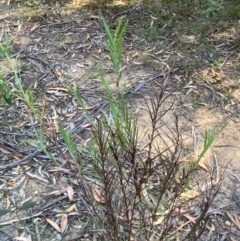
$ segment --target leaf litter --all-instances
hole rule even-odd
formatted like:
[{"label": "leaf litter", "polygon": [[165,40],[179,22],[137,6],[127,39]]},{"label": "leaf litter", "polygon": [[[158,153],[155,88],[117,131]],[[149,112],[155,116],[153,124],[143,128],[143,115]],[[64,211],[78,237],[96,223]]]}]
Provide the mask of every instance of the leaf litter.
[{"label": "leaf litter", "polygon": [[[10,193],[2,194],[1,208],[12,208],[16,204],[20,205],[29,200],[36,203],[32,210],[18,212],[18,217],[14,217],[11,212],[0,225],[19,223],[19,219],[28,221],[43,217],[58,232],[64,234],[64,240],[72,240],[72,234],[83,241],[87,222],[84,217],[86,210],[90,212],[91,208],[83,200],[83,193],[78,192],[75,172],[77,172],[75,165],[67,166],[67,161],[62,158],[58,158],[60,152],[66,151],[61,138],[57,137],[59,132],[56,121],[61,121],[65,129],[71,129],[74,134],[73,138],[79,143],[86,144],[89,137],[88,131],[90,127],[75,99],[68,90],[69,86],[77,87],[87,102],[88,109],[92,111],[92,115],[99,116],[103,110],[107,110],[107,106],[102,97],[99,73],[104,74],[110,83],[116,85],[111,75],[112,70],[104,41],[104,34],[98,14],[87,13],[83,11],[64,18],[57,15],[44,17],[42,22],[27,25],[22,33],[28,37],[19,49],[17,41],[13,39],[13,43],[17,50],[13,55],[18,56],[17,63],[19,70],[25,65],[24,72],[21,76],[24,86],[31,89],[36,97],[36,104],[39,109],[45,108],[46,128],[48,135],[47,147],[57,159],[58,167],[40,150],[26,144],[26,138],[34,139],[34,134],[31,130],[31,126],[38,127],[38,123],[31,123],[25,104],[18,100],[15,107],[1,107],[2,122],[7,121],[8,126],[1,126],[0,134],[1,162],[1,188]],[[177,49],[179,44],[178,40],[159,36],[166,46],[156,53],[154,43],[150,43],[133,31],[136,24],[132,24],[129,29],[125,41],[123,64],[123,85],[128,86],[128,94],[136,109],[136,114],[142,117],[139,121],[145,128],[144,110],[146,106],[142,98],[147,96],[152,87],[155,91],[161,84],[161,78],[169,73],[175,93],[175,99],[181,103],[174,107],[179,111],[180,126],[186,145],[184,152],[186,161],[196,157],[203,142],[203,136],[204,130],[219,123],[229,122],[226,133],[219,138],[213,148],[215,153],[205,156],[206,161],[202,166],[205,170],[200,170],[200,174],[212,168],[209,160],[215,160],[216,166],[222,170],[227,162],[232,161],[227,170],[227,179],[216,201],[220,203],[217,207],[222,216],[228,217],[231,226],[224,235],[233,240],[239,232],[239,217],[235,211],[239,209],[235,205],[236,201],[230,202],[233,196],[235,201],[239,199],[239,182],[236,177],[240,168],[236,160],[239,155],[240,146],[236,142],[239,136],[235,130],[240,128],[237,122],[239,110],[238,93],[239,86],[235,83],[235,77],[230,80],[231,65],[235,60],[234,56],[239,53],[239,49],[228,50],[221,41],[222,37],[219,33],[210,34],[209,38],[222,53],[225,58],[219,69],[207,68],[195,71],[183,69],[179,63],[193,60]],[[218,226],[213,222],[209,230],[209,241],[217,232],[224,232],[227,224],[222,217]],[[182,34],[180,40],[184,44],[197,44],[198,40],[195,35],[188,35]],[[68,219],[68,210],[72,201],[76,203],[74,214],[82,224],[80,228],[76,219]],[[97,202],[104,204],[105,200],[101,199],[100,188],[94,185],[92,189],[93,196]],[[196,218],[184,210],[179,210],[190,222],[195,223]],[[201,58],[210,62],[215,61],[206,51]],[[230,32],[226,31],[222,33],[229,43],[232,41]],[[137,7],[130,10],[129,14],[138,15],[141,10]],[[231,92],[234,97],[225,105],[227,92]],[[9,33],[13,35],[17,26],[9,26]],[[175,65],[171,66],[168,62],[171,57],[175,58]],[[22,240],[26,239],[18,232],[17,239]],[[153,28],[155,18],[151,15],[152,21],[150,27]],[[188,192],[188,199],[197,194]],[[10,72],[5,72],[5,76],[10,76]],[[55,149],[55,143],[59,145],[59,149]],[[60,219],[56,219],[58,214],[62,214]],[[9,22],[3,20],[3,26]],[[41,222],[40,229],[45,225]],[[16,232],[10,227],[11,233]],[[117,16],[111,15],[112,20]],[[200,56],[191,56],[195,59]],[[220,149],[216,146],[225,146]],[[54,195],[51,191],[57,191]],[[229,212],[225,211],[228,206]],[[34,225],[30,226],[33,231]],[[87,155],[82,157],[88,159]]]}]

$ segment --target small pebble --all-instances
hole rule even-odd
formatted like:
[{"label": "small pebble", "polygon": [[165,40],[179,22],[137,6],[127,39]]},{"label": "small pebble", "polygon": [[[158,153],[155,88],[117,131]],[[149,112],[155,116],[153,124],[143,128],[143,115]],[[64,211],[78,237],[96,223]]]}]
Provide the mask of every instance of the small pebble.
[{"label": "small pebble", "polygon": [[227,226],[231,226],[231,222],[229,221],[225,221],[225,223]]}]

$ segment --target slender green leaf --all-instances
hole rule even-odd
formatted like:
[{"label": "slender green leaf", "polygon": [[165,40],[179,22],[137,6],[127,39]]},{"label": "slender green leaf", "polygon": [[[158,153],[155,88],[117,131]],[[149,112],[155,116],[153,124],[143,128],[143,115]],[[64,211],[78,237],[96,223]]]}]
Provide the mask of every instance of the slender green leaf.
[{"label": "slender green leaf", "polygon": [[113,96],[112,91],[109,86],[104,77],[102,76],[100,77],[101,81],[102,85],[103,85],[104,89],[107,93],[109,98],[112,99],[113,99]]},{"label": "slender green leaf", "polygon": [[62,125],[59,124],[59,129],[62,136],[70,154],[75,161],[77,161],[77,148],[74,142],[72,141],[71,136],[71,132],[69,131],[65,131]]},{"label": "slender green leaf", "polygon": [[35,202],[25,202],[20,209],[21,210],[27,210],[34,207],[36,204]]},{"label": "slender green leaf", "polygon": [[218,128],[216,128],[212,131],[211,132],[207,130],[205,131],[204,138],[204,144],[203,149],[198,158],[194,163],[192,167],[192,169],[188,179],[184,186],[184,190],[188,189],[191,181],[192,181],[193,178],[198,165],[200,161],[205,154],[209,149],[218,135],[220,134],[227,125],[228,124],[224,124],[224,125]]},{"label": "slender green leaf", "polygon": [[77,100],[79,105],[82,107],[85,112],[86,112],[86,107],[82,98],[80,94],[77,90],[72,87],[69,88],[69,89],[73,95],[74,95]]},{"label": "slender green leaf", "polygon": [[111,45],[113,48],[114,44],[114,40],[110,30],[104,17],[101,15],[101,17],[105,30],[105,31],[107,34],[108,39],[110,43],[110,47]]},{"label": "slender green leaf", "polygon": [[0,209],[0,216],[3,216],[13,211],[10,209]]},{"label": "slender green leaf", "polygon": [[31,145],[31,146],[40,148],[39,143],[40,142],[34,141],[36,140],[26,139],[25,142]]},{"label": "slender green leaf", "polygon": [[7,104],[12,105],[12,96],[10,92],[4,95],[4,100],[5,100]]},{"label": "slender green leaf", "polygon": [[22,181],[16,188],[17,191],[21,191],[20,190],[23,186],[24,185],[24,181]]}]

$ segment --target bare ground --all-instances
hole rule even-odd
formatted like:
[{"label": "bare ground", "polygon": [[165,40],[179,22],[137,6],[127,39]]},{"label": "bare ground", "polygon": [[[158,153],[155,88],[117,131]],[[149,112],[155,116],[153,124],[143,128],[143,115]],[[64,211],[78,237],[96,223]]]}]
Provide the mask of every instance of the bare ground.
[{"label": "bare ground", "polygon": [[[225,178],[220,192],[211,208],[212,221],[209,226],[203,240],[237,240],[240,235],[240,175],[240,142],[239,104],[240,91],[239,46],[235,40],[240,37],[230,29],[240,22],[229,22],[224,26],[217,25],[217,20],[207,29],[204,41],[197,34],[185,29],[186,23],[193,16],[185,16],[177,11],[165,16],[166,27],[159,25],[159,34],[148,32],[154,36],[150,41],[143,33],[145,23],[152,30],[155,26],[155,20],[149,21],[149,14],[138,5],[105,11],[112,28],[116,27],[117,19],[122,15],[130,21],[124,41],[123,68],[123,85],[127,87],[140,86],[142,82],[154,79],[129,96],[129,100],[139,116],[139,123],[146,129],[148,121],[145,114],[146,101],[152,89],[157,90],[163,80],[162,76],[153,78],[161,73],[169,74],[170,85],[169,90],[172,94],[171,100],[175,100],[175,109],[179,117],[179,127],[184,140],[183,158],[187,161],[198,156],[201,151],[205,131],[228,122],[227,126],[217,139],[208,154],[200,164],[199,171],[203,176],[216,167],[220,175],[225,170]],[[4,30],[8,32],[12,46],[11,55],[17,62],[24,87],[31,89],[34,93],[37,108],[41,111],[45,106],[45,130],[50,140],[56,138],[56,121],[60,121],[65,127],[74,130],[76,142],[87,145],[89,141],[87,124],[75,100],[68,90],[69,86],[77,87],[87,100],[88,107],[96,116],[99,110],[103,108],[101,96],[102,91],[99,76],[101,72],[114,87],[113,72],[104,41],[104,34],[98,11],[79,7],[72,9],[56,4],[43,8],[44,14],[31,16],[27,9],[20,9],[13,3],[8,6],[1,2],[0,18],[1,42],[5,40]],[[62,188],[70,186],[77,192],[76,176],[67,168],[66,163],[62,158],[57,159],[61,167],[52,162],[48,157],[40,152],[31,157],[31,153],[37,150],[26,144],[24,139],[36,139],[32,127],[39,128],[38,123],[31,122],[31,115],[22,101],[16,98],[14,106],[1,105],[0,149],[1,161],[0,169],[1,199],[0,205],[1,209],[20,205],[29,199],[38,203],[38,208],[31,212],[21,211],[16,214],[1,216],[0,240],[11,240],[22,235],[31,240],[91,240],[85,217],[86,208],[81,201],[81,193],[76,193],[73,201],[69,201],[67,196],[54,195]],[[45,222],[45,216],[53,217],[72,206],[69,216],[67,232],[62,236]],[[52,149],[50,141],[47,145],[52,152],[57,154],[58,150]],[[170,26],[170,19],[178,24]],[[11,78],[11,74],[6,71],[5,76]],[[64,150],[64,146],[59,142],[60,149]],[[171,117],[165,121],[171,122]],[[57,223],[60,219],[55,218]]]}]

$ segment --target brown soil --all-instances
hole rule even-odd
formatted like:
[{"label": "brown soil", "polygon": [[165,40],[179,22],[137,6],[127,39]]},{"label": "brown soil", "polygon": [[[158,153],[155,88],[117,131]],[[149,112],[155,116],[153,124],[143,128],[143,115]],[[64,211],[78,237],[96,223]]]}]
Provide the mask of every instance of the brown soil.
[{"label": "brown soil", "polygon": [[[162,47],[156,47],[156,41],[147,41],[137,26],[141,14],[146,14],[139,6],[120,9],[105,12],[112,27],[115,27],[119,16],[123,15],[130,20],[124,41],[123,68],[123,78],[122,85],[128,87],[146,80],[162,71],[169,72],[169,93],[173,93],[168,101],[175,101],[174,111],[179,116],[179,126],[184,142],[182,158],[186,160],[197,158],[202,149],[205,131],[227,123],[227,126],[214,143],[211,149],[199,165],[200,174],[204,175],[213,168],[217,169],[220,175],[225,172],[222,188],[210,212],[215,216],[207,230],[204,240],[237,240],[240,235],[240,175],[240,128],[239,115],[240,107],[239,70],[236,66],[240,54],[239,47],[233,48],[234,35],[229,32],[230,27],[224,27],[208,31],[208,45],[218,48],[218,55],[224,56],[224,61],[217,66],[201,64],[208,59],[216,56],[207,56],[198,49],[191,56],[186,53],[186,44],[200,46],[199,39],[191,43],[198,36],[183,34],[179,40],[178,36],[180,27],[172,30],[166,29],[165,35],[156,36]],[[49,7],[44,7],[44,14],[29,17],[26,9],[18,8],[17,2],[7,5],[3,1],[0,5],[0,40],[5,40],[4,31],[8,33],[10,40],[11,56],[20,72],[24,88],[29,88],[33,91],[37,107],[40,112],[45,105],[45,127],[50,139],[55,137],[56,129],[56,121],[60,121],[64,127],[72,129],[75,133],[76,142],[87,145],[89,141],[88,129],[75,100],[68,90],[70,86],[77,87],[87,101],[88,108],[96,113],[102,100],[101,95],[102,91],[99,74],[103,74],[111,85],[115,86],[112,68],[104,41],[104,33],[99,14],[97,10],[79,7],[70,10],[64,5],[54,4]],[[40,205],[50,203],[60,196],[53,196],[60,189],[68,186],[77,187],[74,174],[69,173],[65,160],[59,158],[61,169],[44,154],[39,155],[9,169],[7,165],[21,160],[37,149],[26,144],[25,139],[36,139],[32,127],[38,128],[39,124],[31,121],[31,115],[22,101],[16,97],[14,106],[0,106],[0,144],[1,166],[0,176],[1,194],[0,205],[1,209],[22,205],[25,201],[30,200]],[[3,227],[0,231],[0,240],[10,240],[14,237],[24,236],[31,240],[39,234],[42,240],[74,240],[73,237],[82,237],[75,240],[88,240],[84,217],[85,207],[79,205],[80,193],[72,203],[66,198],[50,207],[58,214],[76,202],[78,212],[74,209],[69,216],[69,225],[66,233],[62,236],[45,222],[45,213],[39,216],[33,212],[22,211],[1,216],[0,223]],[[162,78],[156,78],[149,86],[145,85],[136,93],[129,94],[129,101],[139,117],[140,132],[149,127],[145,108],[153,87],[155,92],[161,84]],[[5,70],[4,75],[12,81],[10,71]],[[169,114],[164,121],[171,123],[173,116]],[[60,219],[54,218],[59,225]],[[55,154],[50,144],[46,143]],[[202,62],[197,64],[196,59]],[[64,151],[64,146],[59,147]],[[28,219],[23,218],[33,215]],[[4,65],[3,59],[0,65]]]}]

